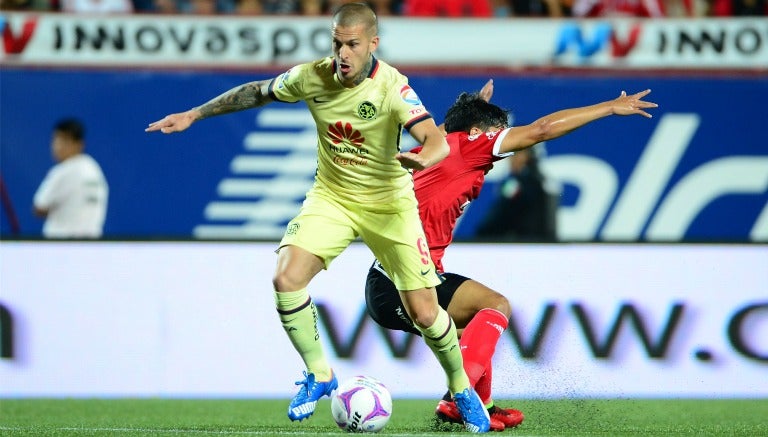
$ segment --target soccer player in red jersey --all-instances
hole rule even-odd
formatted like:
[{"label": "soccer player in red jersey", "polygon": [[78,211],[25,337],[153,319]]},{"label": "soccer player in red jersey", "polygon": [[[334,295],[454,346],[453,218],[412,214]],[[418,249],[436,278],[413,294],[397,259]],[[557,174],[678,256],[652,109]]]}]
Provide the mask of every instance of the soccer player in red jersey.
[{"label": "soccer player in red jersey", "polygon": [[[507,327],[511,312],[511,305],[505,296],[472,279],[445,271],[442,258],[453,237],[453,231],[464,208],[479,195],[486,174],[495,162],[543,141],[555,139],[593,121],[612,115],[639,115],[651,118],[645,109],[658,107],[655,103],[642,100],[651,90],[629,95],[622,91],[619,97],[589,106],[562,110],[540,118],[529,125],[508,127],[508,112],[489,102],[494,85],[490,80],[478,94],[462,93],[447,112],[444,125],[450,150],[448,157],[432,167],[414,172],[414,185],[420,213],[432,260],[443,280],[437,287],[439,304],[446,309],[461,333],[460,343],[466,372],[473,386],[488,410],[491,418],[491,430],[500,431],[520,424],[525,416],[518,410],[500,408],[494,404],[491,396],[492,370],[491,360],[500,336]],[[393,284],[380,264],[376,260],[368,273],[366,285],[366,302],[369,315],[382,327],[419,334],[408,317]],[[461,419],[450,397],[447,393],[436,409],[436,416],[444,421],[461,423]]]}]

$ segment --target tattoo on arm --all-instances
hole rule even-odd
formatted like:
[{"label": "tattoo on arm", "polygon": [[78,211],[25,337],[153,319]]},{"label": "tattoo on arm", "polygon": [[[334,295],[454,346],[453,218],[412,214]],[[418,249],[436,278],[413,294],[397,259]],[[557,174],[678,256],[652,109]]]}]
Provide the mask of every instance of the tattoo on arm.
[{"label": "tattoo on arm", "polygon": [[197,108],[200,112],[201,118],[205,118],[262,106],[272,101],[266,92],[270,80],[264,80],[247,83],[234,88],[218,96],[202,105]]}]

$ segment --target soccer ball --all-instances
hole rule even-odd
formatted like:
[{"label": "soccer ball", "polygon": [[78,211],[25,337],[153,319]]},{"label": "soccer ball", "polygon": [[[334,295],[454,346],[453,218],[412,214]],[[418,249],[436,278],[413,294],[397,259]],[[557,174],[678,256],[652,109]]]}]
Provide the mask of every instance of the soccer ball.
[{"label": "soccer ball", "polygon": [[331,400],[331,411],[335,421],[340,428],[349,432],[368,432],[373,433],[381,431],[386,425],[391,417],[392,407],[392,401],[390,392],[382,383],[373,378],[365,376],[355,376],[342,382],[342,383],[334,394]]}]

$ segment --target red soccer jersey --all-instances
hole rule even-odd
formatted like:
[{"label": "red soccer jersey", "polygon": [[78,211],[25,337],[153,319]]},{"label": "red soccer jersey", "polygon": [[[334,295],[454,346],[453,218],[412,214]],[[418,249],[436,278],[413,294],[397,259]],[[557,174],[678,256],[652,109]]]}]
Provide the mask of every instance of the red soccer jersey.
[{"label": "red soccer jersey", "polygon": [[[499,155],[500,143],[510,129],[472,136],[465,132],[450,133],[446,138],[451,150],[447,157],[437,164],[424,170],[414,172],[414,184],[420,215],[432,258],[438,272],[444,272],[442,260],[446,247],[451,243],[456,222],[466,206],[479,195],[486,173],[492,168],[492,163],[512,154]],[[420,146],[412,151],[417,153],[421,150]]]}]

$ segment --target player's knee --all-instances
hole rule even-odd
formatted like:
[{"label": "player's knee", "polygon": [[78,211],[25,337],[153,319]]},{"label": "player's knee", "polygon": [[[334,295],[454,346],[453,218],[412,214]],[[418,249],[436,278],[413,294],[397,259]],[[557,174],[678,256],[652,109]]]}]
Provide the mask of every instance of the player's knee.
[{"label": "player's knee", "polygon": [[435,322],[437,318],[438,309],[437,307],[431,308],[426,306],[417,307],[411,308],[409,315],[414,323],[418,328],[425,329],[431,327]]},{"label": "player's knee", "polygon": [[294,291],[299,290],[305,287],[307,285],[300,282],[302,282],[285,271],[279,271],[274,274],[272,282],[274,289],[277,291]]},{"label": "player's knee", "polygon": [[496,294],[491,301],[491,305],[488,307],[497,310],[502,313],[508,318],[511,317],[511,305],[508,299],[504,296],[500,294]]}]

